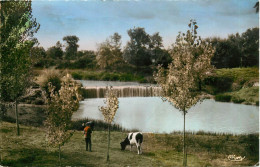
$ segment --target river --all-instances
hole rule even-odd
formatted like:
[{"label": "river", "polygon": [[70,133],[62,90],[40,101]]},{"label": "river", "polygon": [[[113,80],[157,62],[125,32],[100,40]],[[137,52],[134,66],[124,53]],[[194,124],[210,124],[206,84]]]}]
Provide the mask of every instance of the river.
[{"label": "river", "polygon": [[[242,134],[259,133],[259,107],[257,106],[238,104],[231,103],[217,102],[212,99],[207,99],[191,108],[186,116],[186,131],[196,132],[201,131],[219,133]],[[160,97],[127,97],[119,97],[119,108],[115,116],[114,123],[116,123],[127,129],[138,129],[143,132],[170,133],[176,131],[183,131],[183,114],[172,106],[169,102],[163,102]],[[104,98],[88,98],[81,102],[80,103],[80,107],[78,111],[74,113],[72,119],[92,118],[93,119],[103,120],[103,116],[97,107],[104,105]],[[141,84],[134,82],[99,81],[81,81],[84,87],[96,87],[98,89],[105,86],[113,86],[119,88],[129,86],[131,89],[135,87],[150,86],[149,84]],[[139,93],[139,95],[143,95]]]}]

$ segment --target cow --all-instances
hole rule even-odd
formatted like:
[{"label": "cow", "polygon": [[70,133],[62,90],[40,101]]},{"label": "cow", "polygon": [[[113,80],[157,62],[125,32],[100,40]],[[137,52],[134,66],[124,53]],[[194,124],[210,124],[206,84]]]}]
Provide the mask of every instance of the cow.
[{"label": "cow", "polygon": [[135,143],[136,145],[138,154],[142,154],[141,144],[143,140],[143,136],[141,132],[135,132],[133,133],[129,133],[123,142],[120,143],[121,147],[121,150],[125,150],[126,146],[129,145],[130,145],[130,151],[132,151],[132,147]]}]

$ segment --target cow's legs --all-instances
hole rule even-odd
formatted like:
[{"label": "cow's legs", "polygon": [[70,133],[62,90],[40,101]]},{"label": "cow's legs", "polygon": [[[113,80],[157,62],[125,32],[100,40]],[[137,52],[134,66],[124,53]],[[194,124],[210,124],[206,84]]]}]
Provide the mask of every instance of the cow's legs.
[{"label": "cow's legs", "polygon": [[130,151],[132,151],[132,145],[130,145]]}]

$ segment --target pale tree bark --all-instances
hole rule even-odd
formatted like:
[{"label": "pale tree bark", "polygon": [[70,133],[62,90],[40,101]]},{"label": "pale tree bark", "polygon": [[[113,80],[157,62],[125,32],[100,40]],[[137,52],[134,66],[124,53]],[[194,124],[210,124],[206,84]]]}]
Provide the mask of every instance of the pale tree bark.
[{"label": "pale tree bark", "polygon": [[108,141],[107,154],[107,161],[109,161],[109,155],[110,141],[110,125],[108,125]]},{"label": "pale tree bark", "polygon": [[186,135],[185,126],[186,116],[186,112],[184,112],[184,122],[183,137],[183,166],[187,166],[187,155],[186,150],[187,152],[186,147],[186,142],[185,144],[186,140]]},{"label": "pale tree bark", "polygon": [[16,119],[17,133],[18,137],[20,134],[19,123],[18,116],[19,112],[18,114],[18,103],[16,98],[15,103],[15,111]]}]

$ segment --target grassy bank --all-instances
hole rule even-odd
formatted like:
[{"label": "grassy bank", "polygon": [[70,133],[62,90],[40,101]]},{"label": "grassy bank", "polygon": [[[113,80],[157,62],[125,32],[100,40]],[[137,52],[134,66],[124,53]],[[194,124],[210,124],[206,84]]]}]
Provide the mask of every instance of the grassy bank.
[{"label": "grassy bank", "polygon": [[[259,150],[258,151],[259,146],[258,135],[243,135],[239,136],[199,133],[197,134],[188,134],[188,166],[251,166],[258,162]],[[15,124],[5,122],[1,122],[0,130],[2,135],[0,139],[1,145],[1,165],[16,166],[59,166],[57,149],[48,147],[45,137],[45,132],[43,128],[37,128],[29,126],[21,126],[21,136],[16,136]],[[119,143],[125,138],[126,133],[122,132],[112,132],[111,135],[110,166],[182,166],[182,138],[181,134],[162,134],[144,133],[143,151],[143,155],[137,155],[136,149],[132,152],[130,152],[128,147],[126,151],[121,151]],[[61,156],[62,162],[62,166],[107,166],[106,160],[107,136],[107,131],[94,131],[92,140],[93,146],[93,152],[86,152],[83,136],[81,131],[75,131],[70,141],[63,146]],[[227,160],[227,155],[231,154],[246,156],[246,158],[241,162],[232,162]]]},{"label": "grassy bank", "polygon": [[144,82],[149,82],[144,78],[146,77],[137,74],[127,73],[111,72],[93,71],[89,71],[73,70],[75,71],[71,71],[71,74],[74,79],[79,80],[94,80],[111,81],[129,81]]},{"label": "grassy bank", "polygon": [[217,69],[215,74],[212,76],[206,79],[205,82],[206,91],[211,94],[215,95],[215,98],[217,101],[230,102],[248,104],[255,105],[259,105],[259,84],[259,72],[259,68],[255,67],[250,67],[252,68],[243,68],[221,69]]}]

